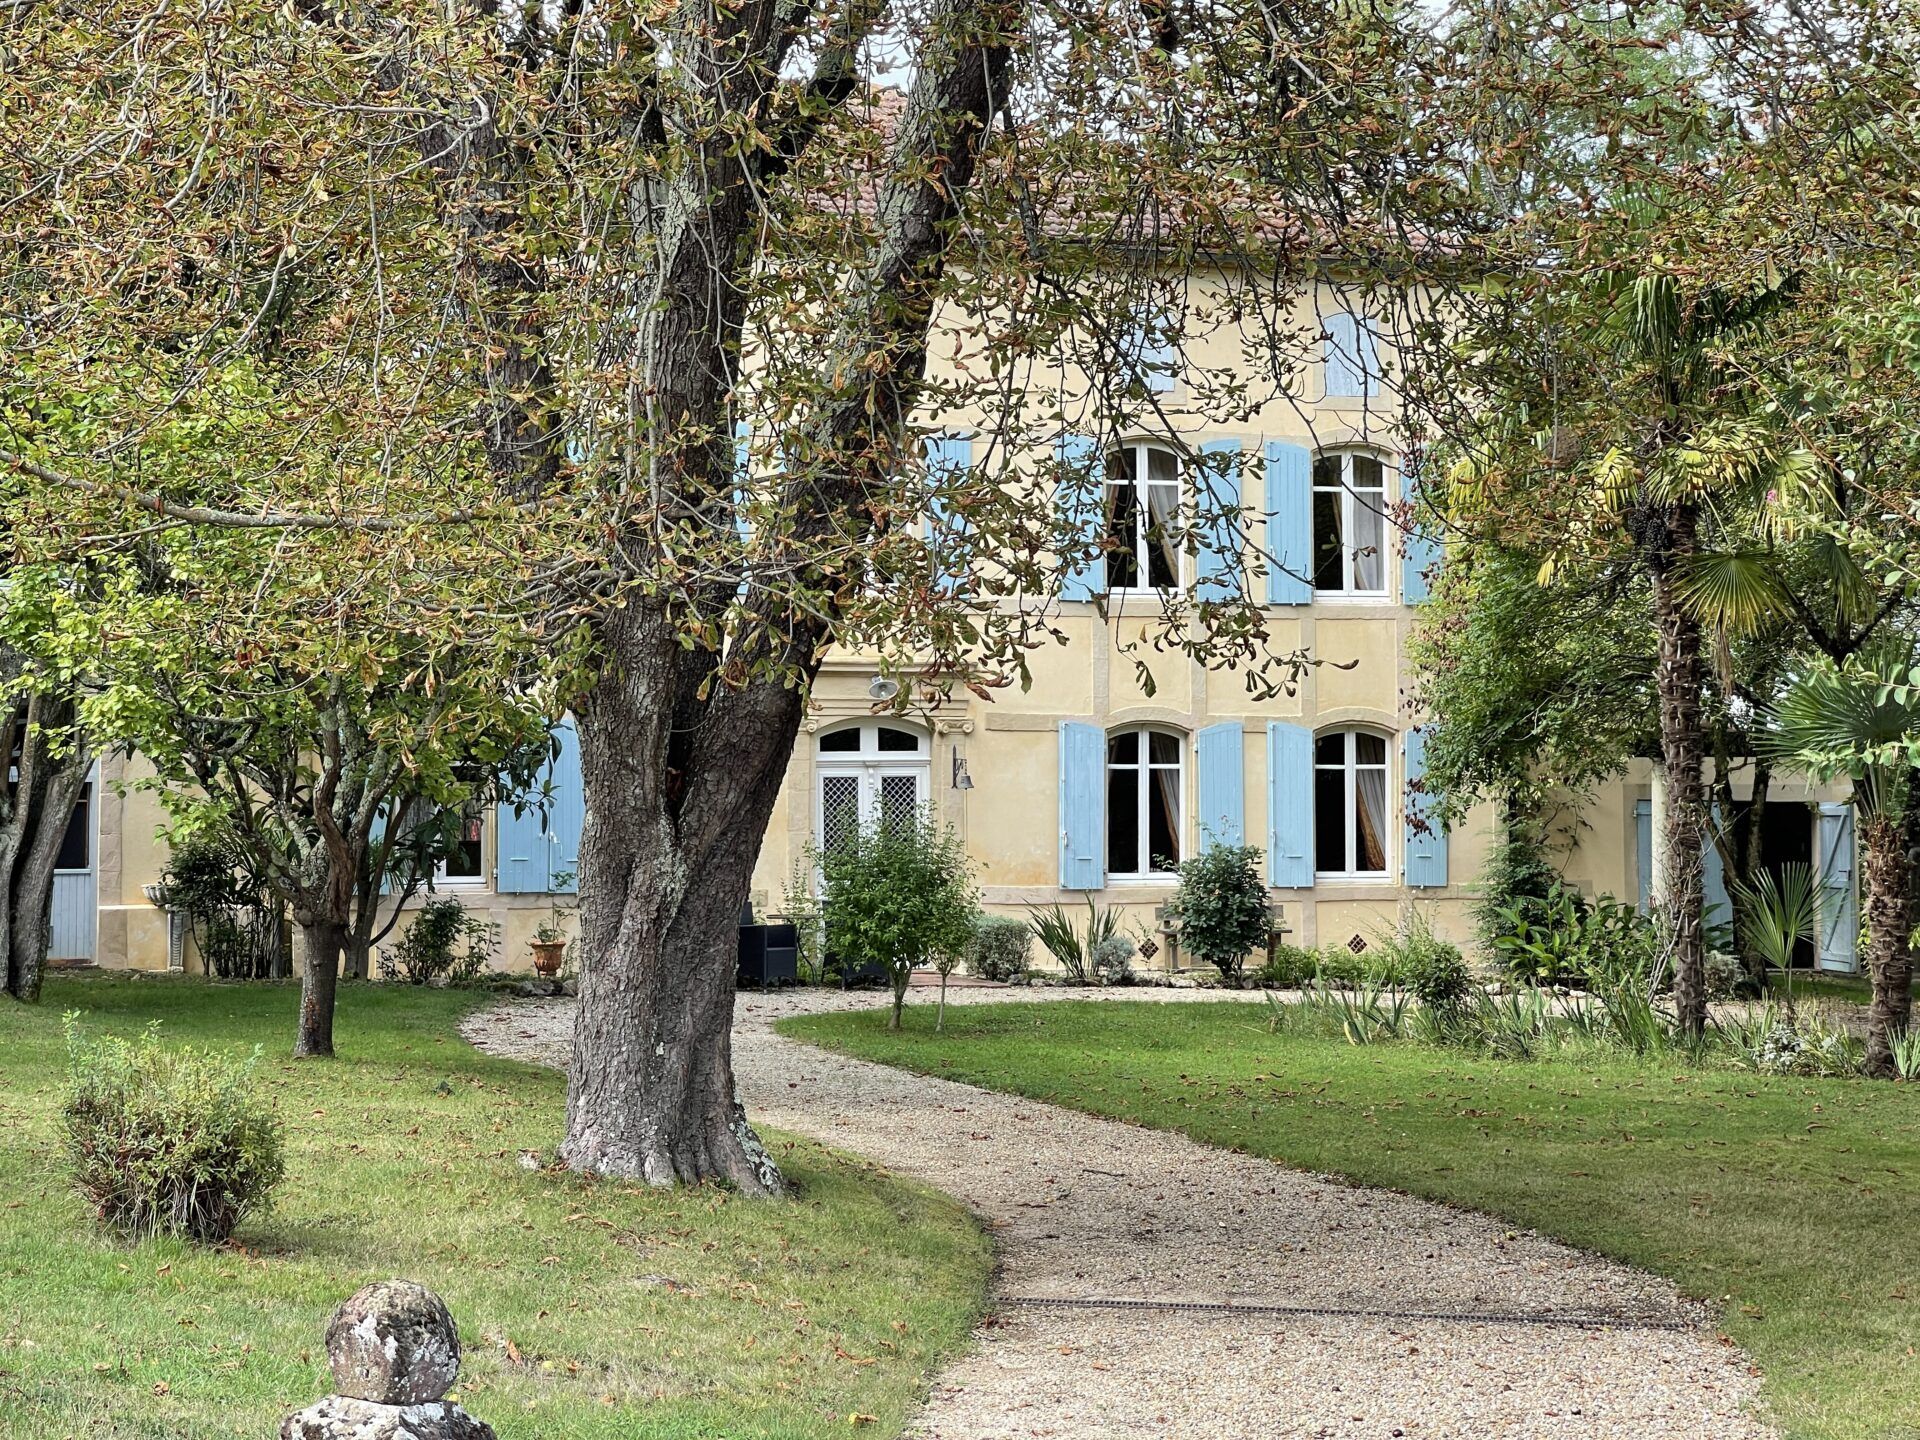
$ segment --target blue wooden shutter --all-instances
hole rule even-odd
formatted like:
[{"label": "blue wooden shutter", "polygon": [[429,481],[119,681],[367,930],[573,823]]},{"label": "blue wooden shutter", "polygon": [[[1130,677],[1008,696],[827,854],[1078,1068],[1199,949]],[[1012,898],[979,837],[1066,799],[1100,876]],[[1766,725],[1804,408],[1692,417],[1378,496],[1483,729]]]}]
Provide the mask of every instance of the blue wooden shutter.
[{"label": "blue wooden shutter", "polygon": [[1420,462],[1416,451],[1403,457],[1402,497],[1407,507],[1407,525],[1401,537],[1402,557],[1402,601],[1411,605],[1426,601],[1430,594],[1429,574],[1436,568],[1441,558],[1441,546],[1426,526],[1419,505]]},{"label": "blue wooden shutter", "polygon": [[1437,806],[1437,797],[1413,787],[1424,778],[1425,726],[1407,728],[1403,737],[1403,751],[1408,792],[1407,816],[1404,829],[1406,884],[1412,888],[1441,888],[1448,884],[1448,838],[1444,829],[1431,818]]},{"label": "blue wooden shutter", "polygon": [[1312,733],[1304,726],[1275,720],[1267,725],[1269,882],[1276,887],[1310,889],[1314,879],[1314,781]]},{"label": "blue wooden shutter", "polygon": [[[547,889],[557,893],[577,893],[580,843],[584,822],[585,802],[578,736],[574,721],[570,718],[562,720],[554,730],[557,752],[550,764],[547,830]],[[556,878],[563,875],[569,877],[562,883]]]},{"label": "blue wooden shutter", "polygon": [[1641,913],[1649,913],[1651,909],[1653,864],[1652,806],[1651,800],[1637,800],[1634,805],[1638,903]]},{"label": "blue wooden shutter", "polygon": [[1304,605],[1312,602],[1312,455],[1305,447],[1274,439],[1265,446],[1265,495],[1267,564],[1266,603],[1270,605]]},{"label": "blue wooden shutter", "polygon": [[1218,723],[1200,730],[1195,738],[1198,802],[1199,843],[1203,849],[1212,844],[1239,846],[1244,843],[1243,727],[1238,721]]},{"label": "blue wooden shutter", "polygon": [[1725,823],[1718,803],[1710,808],[1703,844],[1702,911],[1703,924],[1709,926],[1730,923],[1732,910],[1726,883],[1722,857],[1713,837]]},{"label": "blue wooden shutter", "polygon": [[1352,313],[1340,312],[1324,320],[1323,365],[1325,392],[1328,397],[1357,397],[1365,394],[1358,327]]},{"label": "blue wooden shutter", "polygon": [[949,594],[958,589],[968,570],[967,539],[969,527],[966,517],[954,511],[949,494],[957,476],[964,475],[972,463],[972,441],[969,437],[942,434],[927,438],[927,463],[931,490],[928,521],[928,539],[934,566],[934,585]]},{"label": "blue wooden shutter", "polygon": [[496,804],[496,855],[495,888],[498,893],[544,893],[548,886],[549,866],[547,831],[537,794],[526,797],[526,809],[517,813],[513,802],[504,800]]},{"label": "blue wooden shutter", "polygon": [[1850,971],[1857,969],[1857,920],[1854,881],[1854,834],[1852,806],[1844,802],[1828,802],[1819,804],[1817,855],[1819,864],[1820,910],[1818,957],[1820,968]]},{"label": "blue wooden shutter", "polygon": [[1063,889],[1096,890],[1104,887],[1106,736],[1099,727],[1077,722],[1062,722],[1059,732],[1059,762],[1060,884]]},{"label": "blue wooden shutter", "polygon": [[1197,512],[1203,519],[1197,563],[1196,592],[1198,599],[1220,601],[1236,599],[1244,593],[1242,529],[1240,506],[1241,447],[1239,440],[1212,440],[1201,445],[1201,473],[1195,485]]},{"label": "blue wooden shutter", "polygon": [[[1062,529],[1069,534],[1077,534],[1084,545],[1098,545],[1105,537],[1105,480],[1098,470],[1096,441],[1088,436],[1064,435],[1057,440],[1057,458],[1061,471],[1057,501]],[[1083,565],[1062,571],[1062,600],[1089,601],[1106,591],[1104,554],[1096,552]]]},{"label": "blue wooden shutter", "polygon": [[578,852],[584,816],[584,796],[576,729],[571,718],[562,720],[553,730],[556,751],[518,807],[510,800],[499,801],[495,809],[497,833],[495,887],[499,893],[552,893],[554,875],[570,872],[576,877],[564,887],[569,894],[577,889]]}]

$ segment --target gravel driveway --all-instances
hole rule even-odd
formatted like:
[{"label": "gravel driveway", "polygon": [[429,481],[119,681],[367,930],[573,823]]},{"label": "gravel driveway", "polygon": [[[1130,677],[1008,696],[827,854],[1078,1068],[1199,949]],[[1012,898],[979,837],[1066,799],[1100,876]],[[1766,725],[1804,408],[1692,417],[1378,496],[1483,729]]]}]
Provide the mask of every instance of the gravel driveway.
[{"label": "gravel driveway", "polygon": [[[791,991],[739,997],[734,1053],[744,1100],[755,1121],[814,1137],[959,1196],[992,1226],[1002,1261],[995,1306],[971,1353],[940,1376],[913,1433],[931,1440],[1132,1440],[1265,1440],[1269,1437],[1681,1437],[1698,1440],[1773,1435],[1753,1409],[1758,1383],[1747,1357],[1715,1335],[1709,1316],[1659,1279],[1477,1216],[1382,1190],[1361,1189],[1161,1133],[822,1052],[774,1034],[773,1021],[801,1011],[879,1006],[879,995]],[[486,1051],[561,1066],[566,1062],[573,1001],[517,1001],[472,1017],[464,1032]],[[949,1004],[1085,997],[1088,992],[961,990]],[[1205,992],[1146,990],[1113,1003],[1203,999]],[[1149,1300],[1156,1308],[1099,1308],[1086,1300]],[[1265,1308],[1225,1314],[1222,1304]]]}]

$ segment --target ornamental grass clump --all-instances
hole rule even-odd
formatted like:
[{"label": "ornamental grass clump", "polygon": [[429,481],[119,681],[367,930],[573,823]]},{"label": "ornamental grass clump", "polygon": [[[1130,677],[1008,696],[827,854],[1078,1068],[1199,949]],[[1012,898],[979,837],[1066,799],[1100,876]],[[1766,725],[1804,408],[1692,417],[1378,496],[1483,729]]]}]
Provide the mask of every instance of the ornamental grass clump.
[{"label": "ornamental grass clump", "polygon": [[204,1243],[223,1242],[248,1214],[269,1209],[272,1192],[284,1175],[282,1129],[278,1117],[252,1086],[260,1049],[245,1059],[162,1044],[152,1028],[135,1041],[109,1036],[87,1041],[71,1015],[67,1020],[68,1079],[60,1117],[61,1147],[71,1179],[104,1224],[136,1238],[167,1234]]}]

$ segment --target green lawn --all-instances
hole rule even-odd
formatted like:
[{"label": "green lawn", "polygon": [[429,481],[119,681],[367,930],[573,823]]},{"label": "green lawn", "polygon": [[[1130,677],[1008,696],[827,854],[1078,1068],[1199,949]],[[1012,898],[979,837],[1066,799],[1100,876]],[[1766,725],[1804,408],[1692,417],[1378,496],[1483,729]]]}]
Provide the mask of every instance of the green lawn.
[{"label": "green lawn", "polygon": [[1342,1041],[1267,1034],[1264,1006],[1054,1003],[949,1009],[944,1034],[933,1034],[931,1007],[910,1006],[903,1034],[886,1033],[880,1012],[812,1016],[784,1022],[784,1031],[852,1054],[1189,1134],[1206,1142],[1494,1213],[1578,1245],[1648,1267],[1721,1304],[1724,1328],[1760,1362],[1776,1414],[1791,1434],[1847,1440],[1914,1440],[1920,1426],[1920,1088],[1885,1084],[1764,1078],[1737,1071],[1565,1059],[1506,1064],[1409,1043],[1352,1048]]},{"label": "green lawn", "polygon": [[[333,1306],[368,1279],[405,1275],[440,1291],[460,1324],[466,1355],[459,1392],[470,1409],[510,1438],[894,1435],[938,1363],[962,1346],[983,1301],[992,1256],[983,1235],[957,1204],[801,1141],[769,1137],[800,1193],[796,1201],[756,1203],[714,1191],[666,1193],[521,1169],[516,1154],[557,1143],[565,1090],[559,1075],[478,1055],[453,1029],[472,996],[407,988],[352,986],[342,991],[338,1062],[287,1061],[297,995],[287,988],[153,980],[55,978],[37,1010],[0,1001],[0,1430],[9,1439],[270,1436],[283,1415],[328,1391],[321,1334]],[[131,1034],[158,1019],[164,1035],[207,1045],[267,1048],[259,1079],[288,1124],[289,1173],[275,1212],[244,1224],[232,1246],[205,1252],[167,1241],[134,1245],[102,1236],[56,1172],[53,1118],[62,1077],[61,1012],[79,1008],[89,1029]]]}]

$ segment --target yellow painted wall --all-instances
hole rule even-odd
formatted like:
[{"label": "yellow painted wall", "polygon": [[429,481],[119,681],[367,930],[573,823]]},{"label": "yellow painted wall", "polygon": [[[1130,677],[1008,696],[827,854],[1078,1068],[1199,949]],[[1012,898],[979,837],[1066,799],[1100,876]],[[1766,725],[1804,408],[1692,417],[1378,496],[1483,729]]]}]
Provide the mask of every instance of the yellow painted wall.
[{"label": "yellow painted wall", "polygon": [[[1045,646],[1031,655],[1032,685],[998,691],[991,703],[963,692],[917,717],[931,738],[930,791],[935,815],[964,835],[988,909],[1020,915],[1027,905],[1084,899],[1057,889],[1058,725],[1069,718],[1101,726],[1152,722],[1188,733],[1225,719],[1243,723],[1247,841],[1264,846],[1267,834],[1265,721],[1279,717],[1315,727],[1367,724],[1398,735],[1409,722],[1404,648],[1413,613],[1398,602],[1398,553],[1385,560],[1390,594],[1382,599],[1338,600],[1266,611],[1274,652],[1309,651],[1320,663],[1303,674],[1295,693],[1260,702],[1249,698],[1241,677],[1150,650],[1147,600],[1131,600],[1105,619],[1089,604],[1060,604],[1053,619],[1069,643]],[[1450,885],[1440,891],[1410,892],[1399,884],[1401,787],[1398,746],[1390,746],[1389,818],[1394,839],[1388,880],[1332,884],[1274,894],[1297,944],[1329,944],[1376,937],[1417,908],[1441,934],[1465,939],[1474,882],[1490,841],[1490,817],[1477,813],[1451,841]],[[1237,438],[1246,456],[1244,502],[1257,509],[1262,501],[1261,446],[1270,437],[1313,446],[1367,444],[1392,459],[1393,417],[1384,402],[1326,398],[1319,365],[1308,363],[1290,388],[1227,427],[1199,418],[1184,388],[1162,400],[1180,440],[1195,447],[1209,440]],[[100,960],[105,964],[160,968],[166,964],[166,921],[139,890],[159,876],[164,857],[152,834],[163,817],[151,796],[133,793],[102,808]],[[813,713],[795,748],[752,883],[758,909],[775,911],[791,871],[803,865],[814,822],[815,745],[823,727],[871,713],[866,687],[874,672],[858,655],[830,659],[812,695]],[[1645,775],[1598,788],[1569,858],[1570,873],[1590,887],[1634,893],[1632,799],[1645,792]],[[539,896],[503,896],[485,887],[456,893],[502,926],[506,968],[526,967],[531,933],[549,909]],[[1097,898],[1123,908],[1130,923],[1152,930],[1154,908],[1172,897],[1171,881],[1113,884]],[[1188,336],[1187,351],[1197,367],[1225,370],[1237,365],[1246,337],[1224,326]],[[1086,387],[1077,376],[1035,373],[1034,405],[1069,414]],[[1321,315],[1341,307],[1333,294],[1304,296],[1291,317],[1311,349]],[[1188,854],[1196,847],[1191,751],[1184,786]],[[962,791],[951,784],[956,756],[965,760],[974,788]],[[1133,664],[1143,654],[1154,666],[1151,694]],[[959,414],[942,420],[961,430],[984,417]],[[953,350],[936,342],[936,365]],[[491,874],[492,826],[485,842]]]}]

